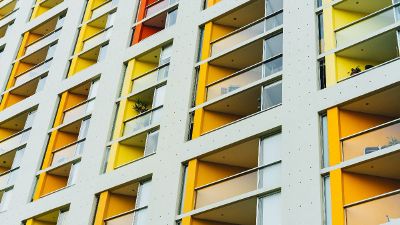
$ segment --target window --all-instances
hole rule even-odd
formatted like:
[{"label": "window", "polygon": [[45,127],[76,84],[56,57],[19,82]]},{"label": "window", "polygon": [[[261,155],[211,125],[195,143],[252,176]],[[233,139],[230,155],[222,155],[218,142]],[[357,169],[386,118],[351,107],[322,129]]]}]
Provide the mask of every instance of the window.
[{"label": "window", "polygon": [[317,7],[321,7],[322,5],[322,0],[317,0]]},{"label": "window", "polygon": [[177,15],[177,9],[174,10],[168,13],[166,27],[169,27],[175,24],[176,23]]},{"label": "window", "polygon": [[319,53],[320,53],[324,52],[324,27],[323,14],[321,13],[317,15],[318,23],[318,30],[319,46]]},{"label": "window", "polygon": [[262,96],[262,110],[265,110],[280,104],[282,103],[282,84],[283,83],[280,82],[276,83],[263,87]]},{"label": "window", "polygon": [[320,60],[319,61],[319,77],[320,85],[320,89],[322,89],[326,88],[326,73],[325,58],[324,58]]},{"label": "window", "polygon": [[11,189],[12,190],[8,190],[1,192],[0,193],[0,212],[7,210],[11,199],[12,193],[13,190]]},{"label": "window", "polygon": [[329,176],[325,176],[323,179],[323,184],[324,194],[323,198],[324,202],[324,225],[331,225],[332,223],[332,218],[331,205],[331,201],[330,182],[330,178]]},{"label": "window", "polygon": [[283,7],[283,1],[281,0],[266,0],[266,15],[269,15],[282,9]]},{"label": "window", "polygon": [[155,153],[157,148],[158,143],[159,131],[157,131],[159,130],[148,133],[147,137],[146,142],[144,153],[144,157],[145,156]]},{"label": "window", "polygon": [[282,146],[282,137],[280,133],[265,138],[261,140],[259,158],[259,166],[267,166],[260,170],[259,181],[259,188],[265,188],[272,189],[280,186],[281,180],[281,165],[280,165]]},{"label": "window", "polygon": [[269,195],[261,198],[260,197],[258,206],[259,214],[258,212],[259,218],[259,224],[262,225],[281,225],[282,223],[281,218],[282,220],[282,214],[281,209],[282,211],[281,200],[281,193],[276,193],[271,195]]},{"label": "window", "polygon": [[322,162],[324,168],[329,166],[329,160],[328,141],[328,133],[327,116],[325,115],[324,114],[321,118],[321,125],[322,145],[322,155],[323,159]]}]

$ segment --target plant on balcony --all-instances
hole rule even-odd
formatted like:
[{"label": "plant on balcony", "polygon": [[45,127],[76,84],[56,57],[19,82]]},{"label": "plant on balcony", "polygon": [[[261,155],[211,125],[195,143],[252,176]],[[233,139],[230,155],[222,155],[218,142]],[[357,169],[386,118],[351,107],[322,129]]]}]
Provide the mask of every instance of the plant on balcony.
[{"label": "plant on balcony", "polygon": [[356,67],[352,68],[351,69],[349,73],[351,77],[352,76],[361,72],[361,70],[359,66]]},{"label": "plant on balcony", "polygon": [[386,145],[382,146],[382,148],[386,148],[397,144],[400,144],[400,140],[395,137],[388,137],[388,143]]},{"label": "plant on balcony", "polygon": [[148,104],[141,100],[142,99],[137,99],[135,102],[134,106],[133,107],[134,110],[140,114],[145,112],[148,111]]}]

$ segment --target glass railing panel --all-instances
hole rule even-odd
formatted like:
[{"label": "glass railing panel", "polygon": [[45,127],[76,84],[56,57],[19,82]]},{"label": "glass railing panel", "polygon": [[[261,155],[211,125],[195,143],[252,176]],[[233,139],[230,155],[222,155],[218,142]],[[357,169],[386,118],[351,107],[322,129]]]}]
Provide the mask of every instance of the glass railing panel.
[{"label": "glass railing panel", "polygon": [[110,10],[110,7],[112,7],[118,4],[118,0],[112,0],[92,10],[91,20],[92,19],[102,15],[106,13]]},{"label": "glass railing panel", "polygon": [[134,213],[132,212],[133,213],[126,214],[116,217],[112,218],[108,220],[105,220],[105,225],[132,225],[133,223]]},{"label": "glass railing panel", "polygon": [[261,79],[262,77],[262,64],[261,64],[249,70],[245,70],[245,71],[232,76],[220,82],[214,83],[207,87],[207,101],[212,99],[226,94],[243,87],[256,81]]},{"label": "glass railing panel", "polygon": [[29,128],[14,136],[4,139],[1,141],[0,142],[0,152],[8,151],[14,149],[23,144],[26,142],[30,134],[31,130],[30,128]]},{"label": "glass railing panel", "polygon": [[132,119],[125,122],[125,125],[123,134],[124,136],[154,124],[156,124],[160,122],[160,118],[162,114],[162,107],[156,109],[152,111],[146,112]]},{"label": "glass railing panel", "polygon": [[42,39],[28,46],[27,47],[24,55],[28,55],[42,48],[44,43],[50,43],[58,38],[60,38],[59,37],[61,33],[61,29],[58,29]]},{"label": "glass railing panel", "polygon": [[357,157],[381,150],[396,144],[400,144],[400,121],[395,122],[397,123],[383,127],[362,133],[353,137],[342,139],[342,145],[343,161],[345,161]]},{"label": "glass railing panel", "polygon": [[153,4],[146,8],[146,17],[150,17],[154,15],[159,12],[168,7],[169,3],[168,0],[162,0]]},{"label": "glass railing panel", "polygon": [[396,22],[395,14],[397,10],[395,8],[391,8],[378,14],[363,20],[339,30],[335,32],[336,38],[337,47],[344,46],[344,45],[360,39],[370,34],[383,28]]},{"label": "glass railing panel", "polygon": [[144,90],[154,85],[159,81],[167,78],[168,76],[169,65],[168,64],[166,65],[161,67],[156,70],[145,75],[141,76],[138,78],[133,80],[133,83],[131,93],[140,92],[138,91]]},{"label": "glass railing panel", "polygon": [[109,39],[112,32],[112,27],[110,27],[103,30],[103,31],[88,39],[83,42],[83,50],[81,51],[85,51],[97,46],[98,45],[104,41],[108,40]]},{"label": "glass railing panel", "polygon": [[211,55],[214,55],[241,43],[263,33],[280,25],[283,23],[283,14],[282,12],[273,16],[260,21],[253,24],[248,25],[248,27],[241,28],[222,38],[215,41],[211,43]]},{"label": "glass railing panel", "polygon": [[63,119],[62,123],[65,124],[74,121],[78,119],[84,115],[88,113],[93,109],[94,99],[90,99],[90,100],[84,103],[72,108],[68,109],[65,111],[64,112]]},{"label": "glass railing panel", "polygon": [[2,189],[13,184],[18,171],[18,169],[14,169],[9,171],[8,171],[2,174],[0,174],[0,189]]},{"label": "glass railing panel", "polygon": [[49,70],[51,63],[51,59],[44,62],[44,63],[35,68],[16,77],[15,80],[14,86],[18,86],[38,76],[43,74]]},{"label": "glass railing panel", "polygon": [[82,151],[81,151],[83,147],[84,143],[84,141],[79,141],[79,142],[59,150],[53,153],[52,161],[50,166],[54,166],[55,165],[60,164],[69,160],[70,159],[72,159],[75,155],[79,155]]},{"label": "glass railing panel", "polygon": [[347,225],[392,225],[400,223],[400,194],[395,194],[393,195],[384,197],[351,206],[345,208],[345,210]]},{"label": "glass railing panel", "polygon": [[214,184],[209,185],[202,188],[202,187],[196,190],[196,199],[195,208],[198,208],[214,203],[242,194],[252,191],[257,189],[257,180],[258,170],[253,172],[249,173],[238,176],[233,177]]}]

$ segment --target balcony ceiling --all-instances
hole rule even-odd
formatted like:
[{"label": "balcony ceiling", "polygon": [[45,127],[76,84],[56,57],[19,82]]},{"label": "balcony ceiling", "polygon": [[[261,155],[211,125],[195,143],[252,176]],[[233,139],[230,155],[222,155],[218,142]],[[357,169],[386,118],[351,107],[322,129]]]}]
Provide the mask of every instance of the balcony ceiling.
[{"label": "balcony ceiling", "polygon": [[374,38],[355,45],[341,51],[337,53],[338,56],[356,59],[361,60],[365,60],[375,62],[379,64],[392,59],[398,57],[398,52],[396,49],[397,43],[397,39],[395,31],[390,31]]},{"label": "balcony ceiling", "polygon": [[343,109],[353,111],[366,113],[385,116],[396,118],[400,118],[400,85],[383,91],[367,96],[345,105],[339,108]]},{"label": "balcony ceiling", "polygon": [[241,167],[246,168],[255,168],[258,164],[258,155],[259,139],[252,139],[252,140],[232,146],[228,148],[223,150],[201,158],[202,161],[205,161],[215,163]]},{"label": "balcony ceiling", "polygon": [[164,29],[165,27],[167,15],[167,11],[165,11],[143,22],[144,25],[147,26],[158,29]]},{"label": "balcony ceiling", "polygon": [[32,96],[36,91],[37,86],[39,82],[40,78],[36,78],[12,90],[9,92],[12,94],[18,95],[26,97]]},{"label": "balcony ceiling", "polygon": [[43,24],[31,30],[33,31],[30,32],[37,34],[44,35],[49,33],[53,31],[54,31],[55,28],[58,20],[59,15],[55,16],[57,17],[51,19]]},{"label": "balcony ceiling", "polygon": [[92,83],[90,80],[89,82],[87,82],[83,84],[73,88],[69,91],[70,93],[80,95],[86,95],[86,97],[89,93],[90,88]]},{"label": "balcony ceiling", "polygon": [[112,190],[111,191],[113,194],[126,195],[126,196],[135,197],[137,194],[139,183],[135,182],[127,185],[122,186]]},{"label": "balcony ceiling", "polygon": [[30,64],[34,64],[35,65],[40,63],[44,61],[46,58],[48,52],[49,46],[45,46],[37,51],[25,57],[25,55],[21,60],[22,62]]},{"label": "balcony ceiling", "polygon": [[219,222],[220,223],[234,224],[241,225],[256,225],[256,218],[257,198],[252,198],[229,205],[196,215],[193,217],[196,219]]},{"label": "balcony ceiling", "polygon": [[35,220],[42,221],[40,222],[52,223],[56,223],[59,215],[59,211],[57,209],[56,211],[49,213],[46,214],[35,218]]},{"label": "balcony ceiling", "polygon": [[238,116],[242,117],[247,116],[259,111],[259,100],[261,97],[261,86],[257,86],[249,89],[240,93],[234,95],[221,100],[205,107],[206,110]]},{"label": "balcony ceiling", "polygon": [[27,118],[28,114],[28,112],[26,112],[8,120],[0,125],[1,128],[3,128],[15,130],[21,130],[24,128],[25,122]]},{"label": "balcony ceiling", "polygon": [[12,151],[0,156],[0,167],[8,168],[12,168],[11,167],[13,163],[16,152],[15,150],[13,151]]},{"label": "balcony ceiling", "polygon": [[151,51],[146,53],[143,55],[138,57],[137,60],[141,62],[151,63],[154,64],[158,65],[159,61],[159,59],[161,52],[161,48],[157,48],[152,50]]},{"label": "balcony ceiling", "polygon": [[264,17],[265,11],[265,0],[257,0],[252,3],[240,8],[240,9],[234,11],[223,17],[216,20],[215,23],[218,24],[225,26],[239,28],[244,26],[256,20]]},{"label": "balcony ceiling", "polygon": [[[374,159],[361,164],[350,167],[345,169],[346,172],[350,172],[368,175],[381,177],[400,180],[400,152],[396,152],[398,153],[391,154],[383,157],[377,158]],[[400,148],[400,144],[397,144],[398,148]]]},{"label": "balcony ceiling", "polygon": [[72,163],[68,163],[66,164],[49,171],[48,174],[54,175],[57,176],[68,177],[70,173],[72,167]]},{"label": "balcony ceiling", "polygon": [[121,144],[126,145],[138,147],[142,148],[146,147],[145,146],[147,134],[147,132],[144,132],[124,140],[120,142]]},{"label": "balcony ceiling", "polygon": [[78,135],[79,133],[80,128],[81,126],[82,120],[77,120],[79,121],[76,121],[61,128],[60,129],[61,132],[64,132]]},{"label": "balcony ceiling", "polygon": [[392,4],[392,0],[345,0],[333,6],[335,9],[339,9],[344,10],[351,11],[368,14],[375,12]]},{"label": "balcony ceiling", "polygon": [[62,0],[49,0],[44,2],[40,5],[43,7],[49,8],[53,8],[54,7],[64,1]]},{"label": "balcony ceiling", "polygon": [[262,61],[263,49],[263,41],[264,40],[260,39],[245,46],[228,53],[222,56],[211,61],[210,64],[217,66],[229,68],[239,70],[255,64]]}]

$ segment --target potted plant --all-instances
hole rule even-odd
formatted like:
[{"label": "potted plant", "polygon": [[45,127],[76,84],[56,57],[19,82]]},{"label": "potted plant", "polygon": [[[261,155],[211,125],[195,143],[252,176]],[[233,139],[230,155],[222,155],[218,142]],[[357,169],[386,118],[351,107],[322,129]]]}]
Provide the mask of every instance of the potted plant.
[{"label": "potted plant", "polygon": [[349,73],[350,73],[350,76],[352,76],[361,72],[361,70],[359,66],[352,68],[351,69]]},{"label": "potted plant", "polygon": [[148,111],[148,104],[141,100],[142,99],[137,99],[135,102],[134,106],[133,107],[134,110],[140,114],[145,112]]}]

